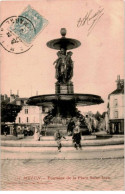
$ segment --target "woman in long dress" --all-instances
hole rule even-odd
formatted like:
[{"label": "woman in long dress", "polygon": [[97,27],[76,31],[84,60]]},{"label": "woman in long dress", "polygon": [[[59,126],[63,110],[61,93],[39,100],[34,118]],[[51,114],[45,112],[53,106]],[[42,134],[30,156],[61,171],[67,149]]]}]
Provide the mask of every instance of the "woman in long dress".
[{"label": "woman in long dress", "polygon": [[39,127],[37,127],[35,126],[34,139],[34,140],[39,141],[40,141],[40,134]]}]

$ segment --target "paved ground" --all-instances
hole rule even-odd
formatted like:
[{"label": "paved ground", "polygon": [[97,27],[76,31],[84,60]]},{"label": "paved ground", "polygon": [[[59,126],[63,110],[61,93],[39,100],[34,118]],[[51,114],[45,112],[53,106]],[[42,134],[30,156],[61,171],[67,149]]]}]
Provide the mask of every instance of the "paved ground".
[{"label": "paved ground", "polygon": [[80,191],[89,190],[124,190],[124,185],[123,187],[124,181],[124,159],[100,159],[96,160],[2,160],[2,183],[1,181],[2,190],[60,190],[82,190]]},{"label": "paved ground", "polygon": [[82,150],[75,150],[75,148],[71,147],[62,147],[61,153],[57,151],[57,147],[1,147],[1,159],[18,159],[22,159],[47,160],[58,159],[62,160],[67,159],[67,160],[72,159],[76,160],[77,159],[84,159],[82,160],[89,159],[109,159],[124,158],[124,145],[114,145],[110,146],[93,146],[95,147],[90,146],[86,147],[82,147]]}]

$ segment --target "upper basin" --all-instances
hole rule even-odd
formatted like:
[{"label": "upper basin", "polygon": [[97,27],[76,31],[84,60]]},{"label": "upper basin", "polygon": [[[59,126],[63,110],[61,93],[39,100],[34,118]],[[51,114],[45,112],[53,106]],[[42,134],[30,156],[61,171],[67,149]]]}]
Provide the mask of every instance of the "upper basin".
[{"label": "upper basin", "polygon": [[41,106],[45,103],[53,104],[57,102],[58,101],[64,101],[73,102],[77,104],[78,105],[85,106],[90,105],[94,105],[104,103],[103,99],[100,96],[91,94],[81,94],[76,93],[72,94],[51,94],[35,96],[29,98],[27,103],[30,105],[34,105]]}]

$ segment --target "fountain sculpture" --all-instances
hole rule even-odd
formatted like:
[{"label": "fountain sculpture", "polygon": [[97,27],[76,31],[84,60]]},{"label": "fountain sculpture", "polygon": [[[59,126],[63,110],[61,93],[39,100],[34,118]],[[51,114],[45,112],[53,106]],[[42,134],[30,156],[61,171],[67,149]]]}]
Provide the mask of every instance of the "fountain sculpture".
[{"label": "fountain sculpture", "polygon": [[57,81],[55,84],[55,94],[42,95],[30,97],[28,101],[29,106],[30,105],[35,105],[45,107],[51,107],[51,113],[53,117],[57,117],[59,116],[63,118],[70,118],[74,116],[76,116],[77,109],[76,107],[80,105],[81,106],[93,105],[102,103],[104,102],[101,98],[100,96],[88,94],[82,94],[74,93],[74,88],[72,80],[71,82],[73,75],[73,67],[74,65],[72,59],[72,52],[67,50],[71,50],[76,48],[80,46],[82,44],[77,40],[73,39],[64,37],[66,36],[66,29],[62,28],[60,32],[61,32],[62,38],[52,40],[46,43],[49,48],[58,50],[57,55],[57,60],[54,61],[53,65],[55,65],[55,79],[56,77]]}]

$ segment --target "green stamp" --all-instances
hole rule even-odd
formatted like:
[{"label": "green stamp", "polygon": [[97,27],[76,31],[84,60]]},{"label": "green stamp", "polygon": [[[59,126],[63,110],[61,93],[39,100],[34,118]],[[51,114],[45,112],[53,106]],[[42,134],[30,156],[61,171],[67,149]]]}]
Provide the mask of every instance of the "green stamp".
[{"label": "green stamp", "polygon": [[32,41],[37,35],[41,30],[43,30],[48,23],[48,21],[35,10],[29,6],[28,6],[24,12],[20,15],[19,15],[14,24],[10,26],[10,30],[11,30],[20,37],[20,39],[26,43],[30,44]]}]

